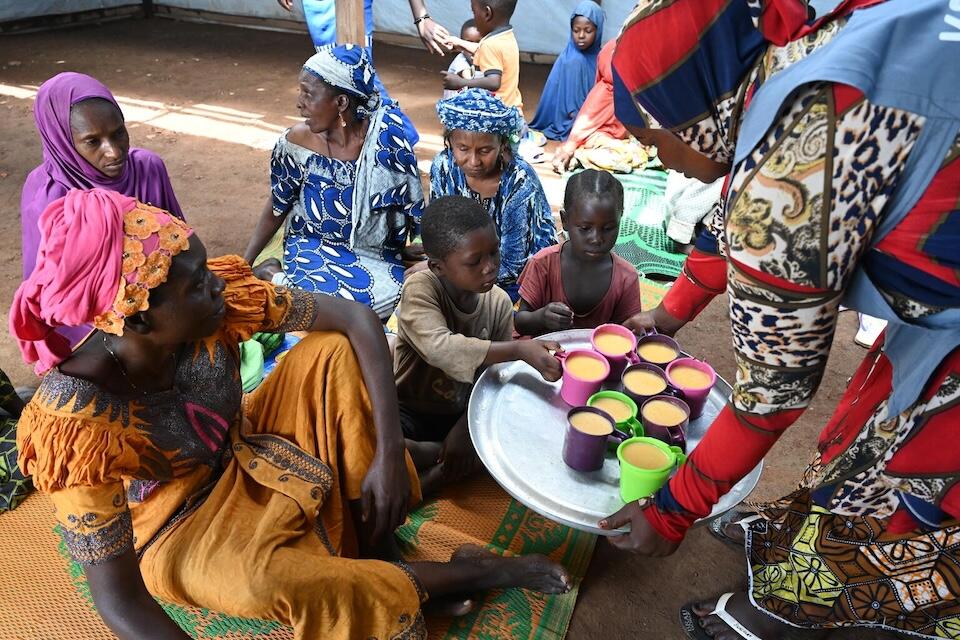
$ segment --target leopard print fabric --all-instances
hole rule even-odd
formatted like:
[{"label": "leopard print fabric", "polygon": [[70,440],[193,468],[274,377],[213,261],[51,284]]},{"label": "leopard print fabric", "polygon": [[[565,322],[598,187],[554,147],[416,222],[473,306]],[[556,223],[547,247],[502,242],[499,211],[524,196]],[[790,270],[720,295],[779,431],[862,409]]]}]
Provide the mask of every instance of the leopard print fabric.
[{"label": "leopard print fabric", "polygon": [[807,406],[820,382],[834,334],[840,297],[869,241],[875,224],[892,192],[905,161],[922,128],[924,118],[902,111],[873,105],[863,99],[839,113],[831,84],[823,83],[804,86],[795,95],[779,123],[732,174],[725,220],[725,237],[728,254],[728,289],[738,371],[733,404],[740,413],[763,415]]}]

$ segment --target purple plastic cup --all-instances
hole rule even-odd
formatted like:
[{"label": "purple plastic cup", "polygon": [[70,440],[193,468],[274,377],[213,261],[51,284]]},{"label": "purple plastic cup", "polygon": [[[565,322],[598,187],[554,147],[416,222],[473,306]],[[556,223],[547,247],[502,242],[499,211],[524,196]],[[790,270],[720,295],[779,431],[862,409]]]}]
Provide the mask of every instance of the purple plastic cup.
[{"label": "purple plastic cup", "polygon": [[[702,415],[707,399],[716,381],[716,373],[710,365],[703,361],[688,357],[684,357],[673,361],[665,369],[668,382],[674,387],[682,391],[684,398],[690,410],[690,420],[695,419]],[[671,375],[678,368],[684,366],[691,367],[706,374],[709,379],[709,385],[697,387],[681,384]]]},{"label": "purple plastic cup", "polygon": [[[689,423],[690,409],[685,401],[669,395],[658,395],[645,401],[641,407],[639,416],[646,436],[655,438],[669,445],[677,446],[686,452],[685,431]],[[681,422],[674,424],[665,424],[647,417],[647,408],[652,402],[663,401],[678,407],[686,416]]]},{"label": "purple plastic cup", "polygon": [[[639,362],[639,358],[636,354],[637,338],[632,331],[621,325],[615,324],[603,324],[594,329],[591,336],[591,344],[594,350],[603,355],[611,366],[608,380],[615,382],[619,379],[625,367],[629,364]],[[603,334],[612,334],[626,339],[629,343],[629,348],[621,353],[609,353],[605,351],[602,344],[598,344],[598,337],[602,343]]]},{"label": "purple plastic cup", "polygon": [[[641,362],[647,362],[656,366],[663,370],[671,362],[680,356],[681,351],[678,342],[671,337],[660,334],[654,333],[640,337],[637,342],[637,353]],[[666,346],[673,350],[674,354],[672,358],[660,362],[645,356],[644,358],[643,347],[649,344],[658,344]]]},{"label": "purple plastic cup", "polygon": [[[670,395],[671,390],[664,371],[659,366],[644,362],[633,364],[625,368],[621,376],[620,386],[623,393],[629,397],[640,407],[647,400],[658,395]],[[641,393],[640,391],[629,388],[626,382],[630,373],[634,371],[647,371],[663,380],[663,388],[658,390],[654,393]]]},{"label": "purple plastic cup", "polygon": [[[618,445],[632,436],[617,430],[613,418],[606,413],[593,407],[581,406],[570,410],[567,415],[567,424],[562,453],[563,460],[570,468],[584,472],[596,471],[602,468],[608,443],[613,443]],[[602,435],[587,433],[578,429],[572,425],[571,420],[575,414],[584,412],[595,414],[604,420],[610,427],[610,432]]]},{"label": "purple plastic cup", "polygon": [[[610,372],[610,366],[603,354],[587,349],[578,349],[556,354],[557,358],[561,361],[563,371],[560,395],[567,404],[574,407],[585,405],[590,396],[598,391]],[[595,360],[602,365],[603,375],[596,379],[587,379],[571,371],[569,361],[576,356],[584,356]]]}]

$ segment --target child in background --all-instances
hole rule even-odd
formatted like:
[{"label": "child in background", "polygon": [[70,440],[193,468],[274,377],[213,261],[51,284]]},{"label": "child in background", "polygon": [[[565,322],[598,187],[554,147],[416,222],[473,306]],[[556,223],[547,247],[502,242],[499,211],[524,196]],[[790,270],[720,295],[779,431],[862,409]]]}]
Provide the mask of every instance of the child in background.
[{"label": "child in background", "polygon": [[445,71],[443,85],[445,89],[454,90],[470,87],[485,89],[494,93],[506,105],[515,107],[522,112],[522,98],[519,88],[519,72],[520,68],[519,47],[510,20],[514,12],[517,0],[470,0],[476,27],[483,38],[476,44],[457,38],[450,38],[451,43],[458,49],[473,56],[474,64],[483,76],[467,80]]},{"label": "child in background", "polygon": [[575,119],[588,94],[594,85],[597,71],[597,59],[601,48],[604,19],[604,13],[600,6],[591,0],[583,0],[576,7],[571,17],[571,29],[570,40],[555,62],[544,86],[536,112],[530,124],[530,129],[542,132],[546,138],[553,140],[563,140],[569,135]]},{"label": "child in background", "polygon": [[[455,75],[464,79],[473,79],[475,76],[475,69],[473,65],[473,55],[464,51],[459,53],[453,60],[447,69],[447,73]],[[471,18],[463,23],[460,32],[460,39],[466,42],[474,43],[478,43],[482,37],[477,29],[474,19]],[[445,89],[443,95],[443,99],[448,99],[460,91],[456,90]]]},{"label": "child in background", "polygon": [[566,186],[561,219],[569,241],[542,250],[530,258],[519,280],[520,307],[515,317],[517,335],[534,336],[553,331],[574,328],[593,328],[605,323],[622,323],[641,311],[638,275],[629,262],[611,252],[618,237],[624,197],[622,185],[608,172],[589,169],[571,176]]},{"label": "child in background", "polygon": [[414,273],[405,281],[398,310],[398,338],[393,362],[400,404],[401,422],[408,449],[420,474],[423,495],[433,495],[445,484],[461,479],[481,468],[467,429],[466,406],[476,377],[486,365],[522,359],[540,372],[545,380],[559,380],[562,368],[551,352],[561,349],[559,343],[542,341],[511,342],[513,309],[508,295],[496,285],[499,263],[499,242],[491,216],[476,202],[460,195],[437,198],[425,210],[422,219],[422,238],[429,269]]}]

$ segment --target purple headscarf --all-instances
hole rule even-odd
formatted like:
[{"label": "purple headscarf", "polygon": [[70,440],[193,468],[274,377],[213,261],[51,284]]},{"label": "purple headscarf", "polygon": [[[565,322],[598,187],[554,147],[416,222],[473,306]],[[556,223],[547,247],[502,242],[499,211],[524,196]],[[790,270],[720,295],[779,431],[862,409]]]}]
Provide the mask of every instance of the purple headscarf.
[{"label": "purple headscarf", "polygon": [[[40,241],[39,217],[50,203],[66,195],[69,190],[100,187],[130,196],[168,211],[182,219],[183,215],[163,162],[156,154],[146,149],[130,148],[122,173],[116,179],[106,176],[84,159],[74,148],[70,123],[70,110],[73,104],[89,98],[102,98],[120,107],[107,87],[89,75],[65,71],[49,79],[40,86],[34,107],[35,122],[42,142],[43,162],[28,175],[22,191],[21,208],[23,279],[27,279],[34,270]],[[74,346],[90,332],[91,326],[57,328]]]},{"label": "purple headscarf", "polygon": [[183,214],[177,201],[164,164],[156,154],[145,149],[131,148],[122,173],[116,179],[106,176],[84,159],[74,147],[70,123],[70,110],[73,104],[89,98],[102,98],[120,107],[107,87],[91,76],[72,72],[65,72],[50,78],[40,86],[34,107],[35,122],[42,141],[43,162],[28,175],[22,191],[21,208],[23,271],[25,280],[34,269],[39,241],[38,222],[40,215],[51,202],[65,195],[71,188],[86,189],[97,187],[119,192],[168,211],[181,218]]}]

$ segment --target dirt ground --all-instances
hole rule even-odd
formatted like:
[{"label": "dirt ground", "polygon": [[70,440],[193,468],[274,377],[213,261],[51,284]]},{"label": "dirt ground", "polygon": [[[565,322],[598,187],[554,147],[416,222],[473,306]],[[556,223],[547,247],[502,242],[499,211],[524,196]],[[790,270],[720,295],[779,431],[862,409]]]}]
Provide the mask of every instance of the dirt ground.
[{"label": "dirt ground", "polygon": [[[19,199],[24,178],[42,158],[31,111],[36,86],[56,72],[71,70],[87,72],[105,82],[125,105],[133,145],[154,149],[166,162],[180,203],[212,255],[243,250],[268,191],[269,149],[279,132],[296,119],[296,76],[303,61],[311,52],[308,36],[170,21],[135,19],[48,33],[1,37],[0,42],[0,214],[6,233],[0,236],[0,311],[5,328],[8,309],[20,277]],[[744,584],[744,556],[717,543],[701,529],[692,532],[675,557],[654,560],[625,557],[601,541],[570,626],[569,638],[682,638],[676,622],[678,606],[692,599],[715,595]],[[853,344],[856,314],[845,313],[824,380],[814,405],[771,451],[754,499],[774,498],[791,491],[812,451],[815,440],[865,351]],[[417,157],[427,161],[439,147],[439,127],[433,107],[441,89],[439,73],[450,60],[427,55],[424,51],[376,45],[374,57],[384,82],[425,137]],[[679,336],[686,350],[711,362],[725,379],[733,379],[734,371],[725,302],[718,299]],[[6,330],[0,332],[0,364],[19,385],[33,380]],[[521,72],[527,116],[533,113],[548,67],[528,65]],[[553,202],[560,184],[545,167],[542,171]]]}]

